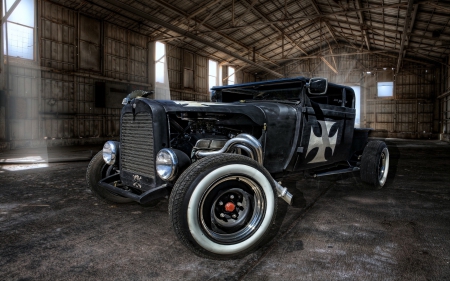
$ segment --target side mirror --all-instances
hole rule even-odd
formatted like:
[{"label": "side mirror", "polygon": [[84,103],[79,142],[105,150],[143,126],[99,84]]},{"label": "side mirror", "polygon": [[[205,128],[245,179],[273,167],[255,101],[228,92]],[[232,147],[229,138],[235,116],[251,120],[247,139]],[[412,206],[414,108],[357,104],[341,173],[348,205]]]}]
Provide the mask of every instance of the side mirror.
[{"label": "side mirror", "polygon": [[309,82],[309,89],[308,87],[309,94],[316,95],[320,95],[325,94],[327,90],[328,84],[327,78],[311,78]]}]

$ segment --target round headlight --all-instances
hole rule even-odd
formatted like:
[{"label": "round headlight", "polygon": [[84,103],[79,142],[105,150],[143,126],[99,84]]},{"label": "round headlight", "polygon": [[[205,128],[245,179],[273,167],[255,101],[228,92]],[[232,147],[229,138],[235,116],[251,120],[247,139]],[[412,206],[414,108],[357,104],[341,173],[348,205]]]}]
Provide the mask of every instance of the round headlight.
[{"label": "round headlight", "polygon": [[103,149],[103,158],[107,165],[113,165],[115,162],[117,153],[118,145],[116,145],[116,142],[112,141],[108,141],[104,144]]},{"label": "round headlight", "polygon": [[173,179],[176,175],[177,171],[178,159],[174,151],[170,149],[166,148],[162,148],[158,153],[156,157],[156,170],[160,178],[166,181],[169,181]]}]

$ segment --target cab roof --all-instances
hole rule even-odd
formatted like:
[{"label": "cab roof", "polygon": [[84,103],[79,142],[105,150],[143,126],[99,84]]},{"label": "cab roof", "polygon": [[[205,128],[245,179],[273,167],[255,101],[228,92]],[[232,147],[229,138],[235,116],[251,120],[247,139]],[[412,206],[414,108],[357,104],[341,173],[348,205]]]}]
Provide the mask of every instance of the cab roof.
[{"label": "cab roof", "polygon": [[[281,89],[298,87],[298,83],[305,83],[309,82],[310,78],[300,76],[300,77],[291,78],[287,78],[272,80],[254,82],[238,84],[221,86],[215,86],[210,89],[214,91],[230,89],[255,90]],[[349,87],[342,85],[332,83],[328,83],[329,87],[338,88],[349,88]]]}]

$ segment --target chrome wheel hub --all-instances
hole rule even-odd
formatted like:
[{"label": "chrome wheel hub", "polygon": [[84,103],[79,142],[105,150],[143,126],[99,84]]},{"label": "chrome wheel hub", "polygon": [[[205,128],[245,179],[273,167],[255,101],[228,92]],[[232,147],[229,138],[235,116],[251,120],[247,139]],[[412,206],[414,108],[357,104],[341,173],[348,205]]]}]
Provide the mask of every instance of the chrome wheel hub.
[{"label": "chrome wheel hub", "polygon": [[218,226],[219,228],[223,228],[225,231],[230,230],[236,227],[243,226],[248,220],[251,213],[251,200],[254,198],[250,194],[243,190],[238,188],[234,188],[224,192],[216,199],[211,208],[211,213],[212,225]]},{"label": "chrome wheel hub", "polygon": [[387,179],[387,175],[389,167],[389,152],[387,148],[384,148],[381,154],[380,160],[378,166],[378,178],[380,186],[383,186],[385,183]]},{"label": "chrome wheel hub", "polygon": [[203,233],[215,241],[222,244],[238,243],[247,239],[257,231],[264,218],[266,201],[262,188],[252,179],[246,176],[235,175],[223,177],[211,185],[201,200],[199,212],[199,218]]}]

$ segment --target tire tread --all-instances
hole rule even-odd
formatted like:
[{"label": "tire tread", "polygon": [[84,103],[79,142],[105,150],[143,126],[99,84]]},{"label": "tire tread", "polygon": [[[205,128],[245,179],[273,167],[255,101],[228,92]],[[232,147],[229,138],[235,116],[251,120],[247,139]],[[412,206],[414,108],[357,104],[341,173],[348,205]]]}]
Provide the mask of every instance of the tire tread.
[{"label": "tire tread", "polygon": [[385,142],[378,140],[369,141],[364,149],[361,160],[360,171],[360,176],[362,181],[373,186],[382,188],[379,184],[378,173],[378,163],[381,152],[386,146]]},{"label": "tire tread", "polygon": [[129,203],[134,200],[128,198],[116,195],[110,192],[97,184],[97,182],[101,180],[101,176],[97,175],[97,173],[101,173],[101,169],[104,164],[103,158],[102,151],[99,151],[91,160],[87,167],[86,178],[87,185],[94,195],[94,196],[103,201],[111,203]]}]

